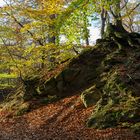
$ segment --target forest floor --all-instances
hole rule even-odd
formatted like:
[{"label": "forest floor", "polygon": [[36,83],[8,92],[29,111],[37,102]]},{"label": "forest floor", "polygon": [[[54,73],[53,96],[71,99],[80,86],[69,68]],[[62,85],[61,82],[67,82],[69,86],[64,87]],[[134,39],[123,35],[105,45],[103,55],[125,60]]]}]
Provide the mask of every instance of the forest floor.
[{"label": "forest floor", "polygon": [[126,129],[118,128],[111,128],[103,130],[99,130],[88,128],[86,126],[86,122],[88,118],[91,114],[94,108],[94,107],[85,108],[80,99],[79,96],[75,95],[77,96],[72,96],[44,106],[39,107],[31,112],[27,113],[22,116],[11,118],[5,118],[4,115],[6,114],[0,114],[0,140],[140,140],[140,137],[139,137],[131,131]]}]

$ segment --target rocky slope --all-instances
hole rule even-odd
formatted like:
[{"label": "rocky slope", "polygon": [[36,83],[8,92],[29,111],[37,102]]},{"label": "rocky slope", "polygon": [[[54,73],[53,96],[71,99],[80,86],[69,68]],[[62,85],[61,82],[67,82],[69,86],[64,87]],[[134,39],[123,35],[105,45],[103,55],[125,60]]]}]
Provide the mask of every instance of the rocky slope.
[{"label": "rocky slope", "polygon": [[107,30],[107,32],[104,39],[97,40],[97,43],[95,47],[91,49],[85,51],[76,58],[72,59],[62,70],[58,72],[53,74],[48,78],[44,78],[40,75],[31,75],[26,77],[24,81],[23,90],[19,89],[15,95],[9,98],[5,104],[5,108],[10,106],[14,110],[18,110],[18,115],[23,113],[34,108],[38,108],[37,104],[41,104],[47,103],[71,96],[75,94],[79,94],[83,103],[87,108],[95,105],[93,112],[87,121],[88,127],[96,128],[100,129],[118,126],[119,127],[131,128],[137,133],[139,133],[140,127],[140,62],[140,35],[136,33],[117,32],[114,26],[110,25]]}]

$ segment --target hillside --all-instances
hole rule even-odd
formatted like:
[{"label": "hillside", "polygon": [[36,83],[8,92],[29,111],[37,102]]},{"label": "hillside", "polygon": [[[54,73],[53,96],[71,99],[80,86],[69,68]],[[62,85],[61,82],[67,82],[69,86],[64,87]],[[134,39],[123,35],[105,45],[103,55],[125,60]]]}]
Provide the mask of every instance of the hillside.
[{"label": "hillside", "polygon": [[[139,93],[140,89],[140,35],[137,33],[133,33],[117,32],[114,26],[110,25],[104,39],[99,39],[94,47],[83,52],[77,57],[71,60],[64,65],[57,68],[57,70],[52,71],[48,74],[47,72],[42,74],[40,72],[33,75],[28,75],[24,80],[23,84],[17,89],[16,93],[9,97],[1,106],[1,122],[0,126],[1,132],[1,139],[7,139],[11,137],[16,140],[18,136],[22,139],[33,139],[50,139],[54,138],[59,139],[89,139],[93,138],[98,139],[116,140],[121,139],[123,140],[129,138],[128,140],[139,139],[140,121],[140,97]],[[14,115],[23,115],[21,114],[26,114],[20,117],[10,118]],[[97,130],[99,129],[106,129],[104,130]]]}]

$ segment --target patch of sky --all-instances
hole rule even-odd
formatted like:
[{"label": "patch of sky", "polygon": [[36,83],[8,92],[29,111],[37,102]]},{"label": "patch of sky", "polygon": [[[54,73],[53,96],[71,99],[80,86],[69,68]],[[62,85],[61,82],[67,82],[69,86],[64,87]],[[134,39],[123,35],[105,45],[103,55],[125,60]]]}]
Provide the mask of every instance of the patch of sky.
[{"label": "patch of sky", "polygon": [[5,4],[3,0],[0,0],[0,6],[3,6]]}]

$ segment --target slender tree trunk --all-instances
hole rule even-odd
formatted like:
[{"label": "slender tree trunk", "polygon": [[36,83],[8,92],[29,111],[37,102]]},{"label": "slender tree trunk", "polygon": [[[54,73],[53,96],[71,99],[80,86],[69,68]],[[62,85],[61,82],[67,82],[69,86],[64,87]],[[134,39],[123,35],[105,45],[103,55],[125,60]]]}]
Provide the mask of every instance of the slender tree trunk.
[{"label": "slender tree trunk", "polygon": [[[49,35],[48,38],[48,43],[54,43],[55,45],[56,41],[56,36],[54,35]],[[50,19],[53,20],[56,18],[56,14],[54,14],[50,16]],[[51,32],[52,31],[53,31],[55,27],[53,26],[55,25],[50,25],[49,27]]]},{"label": "slender tree trunk", "polygon": [[113,14],[114,18],[115,24],[118,28],[118,30],[122,31],[125,30],[123,26],[122,20],[121,13],[120,0],[119,3],[118,1],[114,7],[114,16]]},{"label": "slender tree trunk", "polygon": [[[57,42],[57,36],[54,23],[53,23],[51,23],[53,24],[49,26],[50,34],[49,32],[48,39],[48,43],[56,44]],[[53,48],[49,50],[51,52],[48,57],[48,61],[50,62],[50,66],[53,67],[55,66],[56,58],[51,54],[55,54],[55,48]],[[51,16],[50,14],[50,18],[52,21],[53,22],[54,19],[55,20],[57,15],[56,14],[52,14]]]},{"label": "slender tree trunk", "polygon": [[87,46],[89,46],[89,36],[88,23],[87,25],[88,21],[87,16],[85,12],[83,12],[84,18],[84,34],[86,45]]},{"label": "slender tree trunk", "polygon": [[103,8],[101,12],[101,35],[102,39],[105,31],[106,20],[107,16],[107,11]]}]

